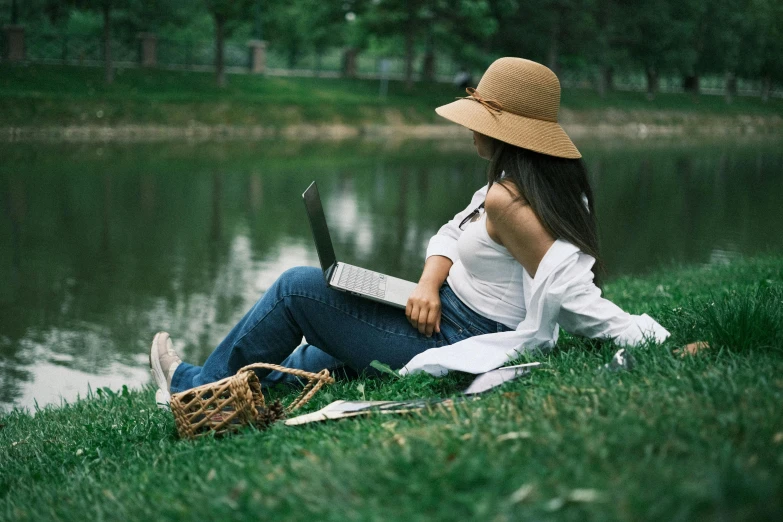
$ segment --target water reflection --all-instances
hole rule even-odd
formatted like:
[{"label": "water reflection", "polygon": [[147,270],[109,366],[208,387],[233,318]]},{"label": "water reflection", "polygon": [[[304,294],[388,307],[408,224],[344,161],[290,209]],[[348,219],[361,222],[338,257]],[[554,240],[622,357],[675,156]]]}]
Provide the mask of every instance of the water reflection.
[{"label": "water reflection", "polygon": [[[147,383],[146,350],[155,330],[171,330],[177,345],[191,360],[200,361],[284,269],[300,264],[318,265],[301,202],[301,192],[313,178],[318,180],[337,252],[341,259],[413,280],[419,276],[424,248],[432,233],[466,203],[483,181],[484,163],[475,157],[466,136],[464,152],[442,149],[441,144],[408,144],[394,152],[373,145],[251,144],[103,146],[101,152],[86,146],[0,146],[0,186],[2,207],[0,226],[0,404],[30,406],[35,398],[42,404],[86,393],[88,380],[93,387]],[[629,147],[581,146],[596,187],[597,209],[609,277],[641,273],[667,262],[723,263],[735,257],[783,248],[783,222],[779,216],[783,155],[776,145],[682,147],[644,144]]]}]

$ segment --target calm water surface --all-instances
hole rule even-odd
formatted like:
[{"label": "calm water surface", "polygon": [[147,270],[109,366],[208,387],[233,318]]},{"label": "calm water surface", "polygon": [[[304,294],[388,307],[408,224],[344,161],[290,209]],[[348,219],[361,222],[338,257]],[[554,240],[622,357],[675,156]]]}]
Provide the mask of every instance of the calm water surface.
[{"label": "calm water surface", "polygon": [[[0,408],[39,405],[73,399],[97,387],[139,386],[148,382],[147,349],[154,332],[168,329],[187,359],[199,363],[284,269],[298,265],[318,265],[300,195],[312,179],[318,180],[339,259],[416,280],[422,267],[424,246],[440,225],[465,206],[484,178],[484,162],[475,156],[468,136],[463,143],[410,143],[401,145],[260,143],[120,145],[0,145]],[[680,145],[670,142],[579,144],[595,185],[602,244],[610,278],[643,273],[673,262],[705,264],[725,262],[735,257],[783,250],[783,154],[779,143]]]}]

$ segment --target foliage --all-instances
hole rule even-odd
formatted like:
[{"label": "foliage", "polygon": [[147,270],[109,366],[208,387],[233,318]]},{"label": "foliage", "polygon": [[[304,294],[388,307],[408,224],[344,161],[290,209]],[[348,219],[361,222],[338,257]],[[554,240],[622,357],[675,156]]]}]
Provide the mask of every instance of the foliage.
[{"label": "foliage", "polygon": [[[651,0],[641,4],[631,0],[517,0],[347,0],[340,2],[321,2],[314,0],[291,0],[280,5],[264,0],[209,0],[187,3],[170,0],[111,0],[114,34],[130,42],[140,32],[156,32],[162,38],[209,40],[215,38],[210,18],[225,18],[224,34],[244,38],[261,32],[272,48],[284,50],[293,67],[304,53],[319,55],[326,50],[348,47],[380,54],[406,56],[408,76],[411,80],[422,56],[421,75],[431,74],[434,50],[478,71],[500,55],[524,56],[546,64],[555,70],[602,71],[625,71],[648,72],[652,83],[660,75],[691,77],[710,75],[728,75],[765,81],[767,94],[773,83],[783,81],[783,0],[716,0],[708,4],[700,0]],[[85,14],[89,9],[102,6],[107,0],[31,0],[17,3],[22,23],[41,35],[66,31],[96,35],[100,22],[95,15]],[[9,20],[11,0],[0,0],[0,23]]]},{"label": "foliage", "polygon": [[252,0],[203,0],[207,10],[215,20],[221,20],[225,24],[225,32],[226,36],[230,35],[243,20],[249,18]]},{"label": "foliage", "polygon": [[288,57],[288,65],[294,68],[300,55],[306,52],[318,55],[330,48],[339,47],[348,41],[348,24],[345,16],[353,12],[357,2],[325,2],[318,0],[301,0],[280,5],[268,5],[264,12],[264,16],[266,29],[264,33],[271,46],[283,49]]},{"label": "foliage", "polygon": [[453,2],[442,0],[385,0],[377,2],[372,2],[362,20],[368,33],[377,38],[390,40],[397,49],[404,50],[408,62],[407,70],[412,73],[412,49],[417,46],[424,47],[426,52],[430,52],[437,47],[445,47],[458,60],[464,61],[474,54],[476,49],[482,46],[497,29],[497,21],[491,15],[489,3],[485,0],[474,1],[464,0]]}]

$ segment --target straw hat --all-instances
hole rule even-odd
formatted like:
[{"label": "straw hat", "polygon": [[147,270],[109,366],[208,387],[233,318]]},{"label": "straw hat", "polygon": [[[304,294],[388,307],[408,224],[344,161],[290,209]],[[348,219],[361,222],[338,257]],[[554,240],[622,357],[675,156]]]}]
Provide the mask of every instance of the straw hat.
[{"label": "straw hat", "polygon": [[435,109],[440,116],[471,129],[510,144],[552,156],[567,158],[581,158],[580,153],[557,121],[560,98],[560,86],[557,76],[548,68],[538,63],[521,58],[505,57],[497,60],[491,64],[475,89],[467,88],[469,96]]}]

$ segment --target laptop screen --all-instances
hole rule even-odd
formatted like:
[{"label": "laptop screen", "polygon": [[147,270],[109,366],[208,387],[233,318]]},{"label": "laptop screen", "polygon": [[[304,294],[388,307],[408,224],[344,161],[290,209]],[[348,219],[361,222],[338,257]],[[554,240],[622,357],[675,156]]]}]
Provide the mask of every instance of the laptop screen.
[{"label": "laptop screen", "polygon": [[303,198],[305,205],[311,229],[315,242],[318,255],[325,277],[328,277],[328,271],[336,262],[336,258],[328,229],[322,204],[315,181],[314,180],[303,194]]}]

